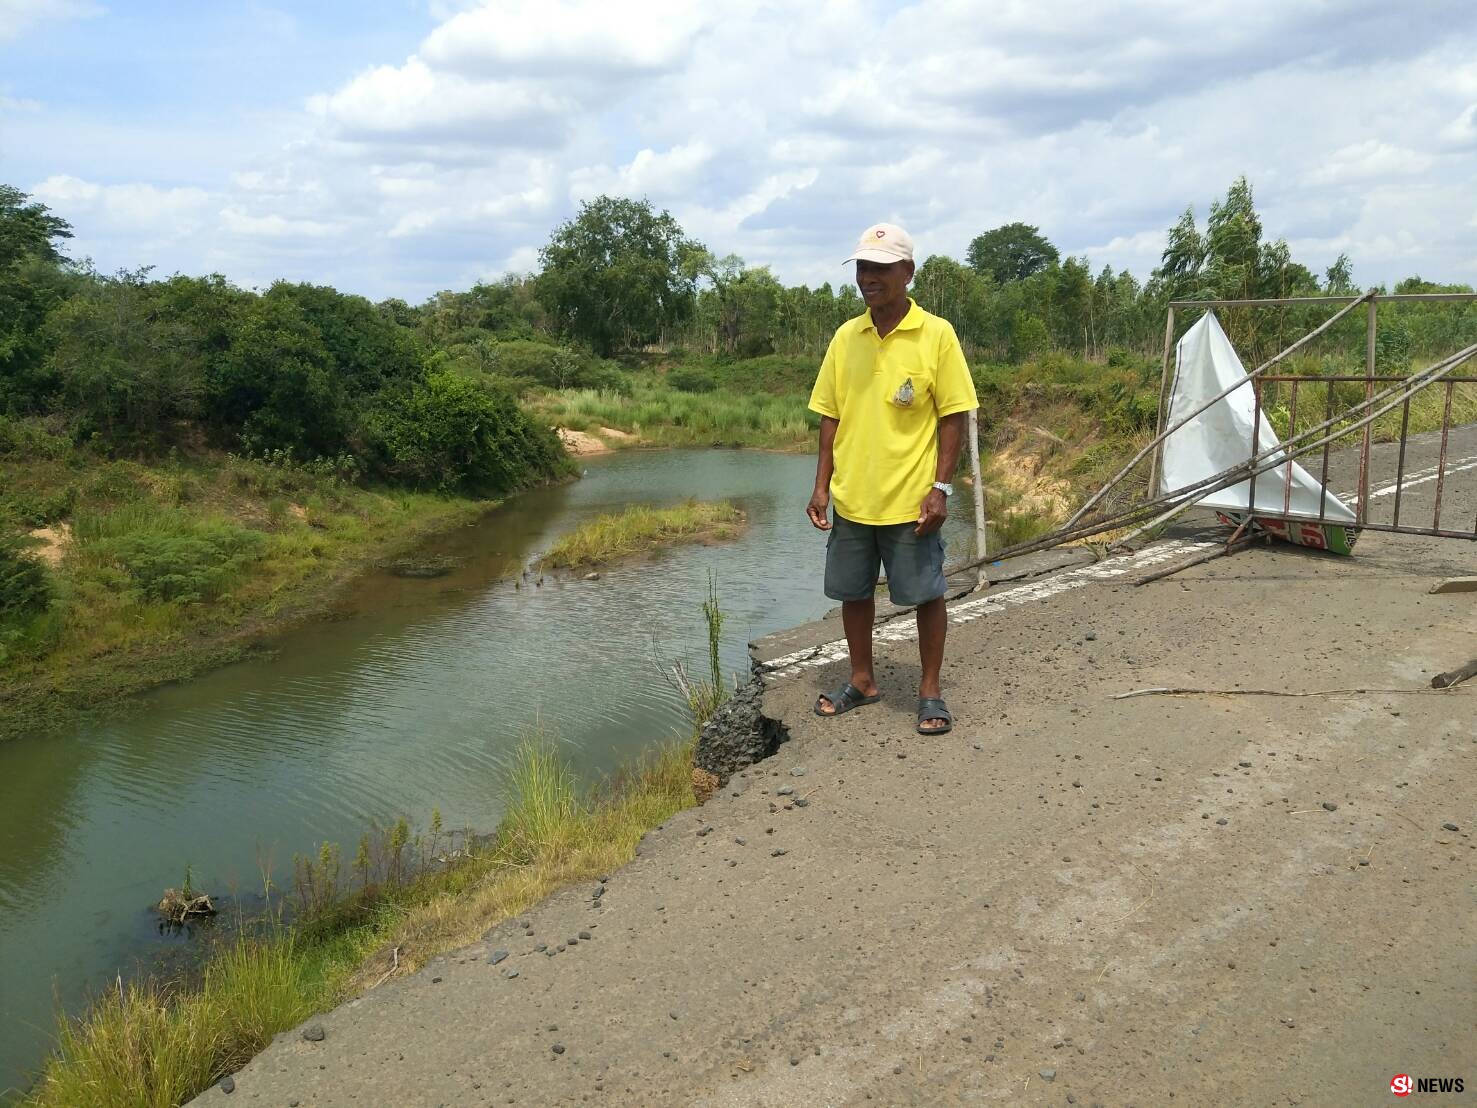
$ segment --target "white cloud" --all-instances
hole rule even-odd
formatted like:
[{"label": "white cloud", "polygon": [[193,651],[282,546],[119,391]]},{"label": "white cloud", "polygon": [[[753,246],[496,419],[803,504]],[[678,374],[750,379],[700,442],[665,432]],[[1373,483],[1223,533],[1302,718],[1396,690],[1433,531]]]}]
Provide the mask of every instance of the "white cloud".
[{"label": "white cloud", "polygon": [[451,141],[474,145],[499,142],[540,146],[557,141],[565,119],[576,105],[568,98],[540,88],[537,84],[505,80],[473,81],[455,73],[434,70],[418,57],[412,57],[402,66],[380,66],[361,74],[335,93],[313,97],[308,109],[329,124],[334,134],[352,141],[396,141],[430,145]]},{"label": "white cloud", "polygon": [[448,70],[479,75],[501,75],[515,69],[539,75],[582,76],[593,70],[651,72],[676,65],[701,25],[703,5],[684,0],[604,0],[600,4],[565,0],[513,0],[495,5],[485,5],[453,15],[427,37],[420,52],[429,64]]},{"label": "white cloud", "polygon": [[1431,156],[1372,138],[1343,147],[1327,156],[1323,162],[1306,174],[1305,179],[1311,185],[1338,184],[1419,175],[1432,166]]},{"label": "white cloud", "polygon": [[0,42],[18,37],[41,23],[93,17],[102,13],[104,9],[100,5],[83,0],[0,0]]},{"label": "white cloud", "polygon": [[715,150],[701,138],[661,153],[648,148],[640,150],[629,163],[617,169],[604,166],[577,169],[572,172],[569,193],[572,200],[585,200],[604,193],[658,199],[678,194],[692,185],[700,172],[712,159]]},{"label": "white cloud", "polygon": [[220,211],[222,227],[233,234],[271,239],[282,238],[323,238],[334,234],[343,228],[335,223],[308,219],[289,218],[278,214],[252,215],[237,207],[229,206]]},{"label": "white cloud", "polygon": [[64,209],[69,218],[78,219],[90,217],[115,230],[133,228],[177,234],[185,234],[197,228],[205,216],[211,198],[206,191],[193,187],[162,188],[147,183],[101,184],[66,175],[56,175],[41,181],[29,190],[36,198],[56,209]]},{"label": "white cloud", "polygon": [[[1150,0],[1108,6],[1088,0],[915,0],[904,8],[889,0],[714,0],[702,5],[666,0],[431,0],[431,32],[378,57],[348,58],[353,76],[325,87],[293,112],[266,104],[283,136],[270,156],[238,155],[205,194],[154,183],[157,199],[98,184],[72,160],[79,120],[51,114],[68,86],[4,90],[41,99],[38,110],[10,118],[11,141],[44,145],[49,202],[86,237],[86,248],[127,263],[326,281],[369,294],[412,298],[536,264],[538,248],[580,202],[602,192],[651,198],[718,254],[734,252],[790,281],[845,281],[840,264],[860,228],[887,217],[910,226],[922,252],[961,255],[974,234],[1009,220],[1036,224],[1061,250],[1146,277],[1161,251],[1164,231],[1190,203],[1200,215],[1239,173],[1252,179],[1268,236],[1288,238],[1298,259],[1318,271],[1347,249],[1362,281],[1394,281],[1414,268],[1443,280],[1476,282],[1477,16],[1465,0],[1393,6],[1382,0],[1299,6],[1276,0],[1215,0],[1177,7]],[[119,141],[178,182],[200,180],[189,160],[210,135],[171,136],[162,124]],[[135,227],[120,218],[132,198],[139,211]],[[171,224],[190,224],[196,233],[170,237]]]},{"label": "white cloud", "polygon": [[1477,144],[1477,102],[1469,106],[1441,130],[1440,137],[1447,143],[1457,146],[1469,146]]}]

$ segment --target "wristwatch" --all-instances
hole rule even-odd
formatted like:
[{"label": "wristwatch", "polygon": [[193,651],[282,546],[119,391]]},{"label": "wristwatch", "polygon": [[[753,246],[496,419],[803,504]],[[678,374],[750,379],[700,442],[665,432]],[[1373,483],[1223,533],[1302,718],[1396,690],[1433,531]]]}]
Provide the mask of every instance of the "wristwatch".
[{"label": "wristwatch", "polygon": [[937,481],[933,483],[932,488],[939,490],[947,497],[951,496],[954,490],[952,484]]}]

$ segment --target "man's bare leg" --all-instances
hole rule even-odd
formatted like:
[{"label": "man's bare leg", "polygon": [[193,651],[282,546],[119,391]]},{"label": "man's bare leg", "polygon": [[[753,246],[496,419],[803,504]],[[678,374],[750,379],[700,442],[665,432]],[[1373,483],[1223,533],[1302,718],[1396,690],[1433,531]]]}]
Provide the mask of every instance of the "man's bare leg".
[{"label": "man's bare leg", "polygon": [[[875,617],[875,598],[842,602],[842,619],[848,646],[851,668],[850,683],[865,696],[874,696],[878,691],[874,677],[872,636]],[[829,697],[823,695],[817,700],[823,714],[834,714],[834,706]]]},{"label": "man's bare leg", "polygon": [[[944,653],[947,624],[947,611],[945,599],[941,597],[917,607],[916,614],[921,667],[919,698],[937,698],[941,696],[941,669]],[[935,730],[944,726],[944,720],[935,719],[924,721],[920,726],[925,730]]]}]

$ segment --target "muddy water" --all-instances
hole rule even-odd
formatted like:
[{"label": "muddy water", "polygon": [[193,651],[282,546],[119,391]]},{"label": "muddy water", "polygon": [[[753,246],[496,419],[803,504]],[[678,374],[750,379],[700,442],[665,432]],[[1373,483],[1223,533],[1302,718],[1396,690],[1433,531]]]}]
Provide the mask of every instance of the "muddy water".
[{"label": "muddy water", "polygon": [[[197,885],[216,892],[260,890],[263,866],[282,873],[294,855],[329,840],[351,845],[370,822],[405,816],[420,826],[438,806],[447,825],[490,828],[498,821],[500,771],[522,735],[539,727],[565,745],[579,770],[593,780],[648,746],[688,727],[680,697],[661,679],[661,666],[679,658],[701,674],[707,651],[700,606],[713,573],[725,612],[723,662],[730,672],[747,671],[747,641],[820,615],[831,606],[818,591],[825,541],[802,516],[814,469],[810,458],[758,452],[682,451],[621,454],[588,461],[583,481],[518,497],[483,521],[436,541],[427,552],[456,560],[452,574],[427,581],[370,574],[338,605],[333,617],[283,637],[276,657],[237,665],[148,695],[130,713],[62,735],[0,744],[0,1089],[23,1085],[48,1041],[56,998],[74,1007],[87,992],[154,960],[184,940],[159,934],[147,906],[191,867]],[[738,500],[750,520],[745,537],[725,545],[676,547],[647,562],[609,568],[597,582],[522,572],[559,535],[592,516],[633,503],[675,503],[689,496]],[[947,526],[952,553],[968,549],[966,502]]]}]

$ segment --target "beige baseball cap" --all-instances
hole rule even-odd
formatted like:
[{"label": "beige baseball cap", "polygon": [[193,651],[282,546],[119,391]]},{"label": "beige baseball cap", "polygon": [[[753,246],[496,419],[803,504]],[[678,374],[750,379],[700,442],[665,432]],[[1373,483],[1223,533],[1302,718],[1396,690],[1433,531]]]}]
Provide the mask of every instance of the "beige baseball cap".
[{"label": "beige baseball cap", "polygon": [[914,260],[914,247],[912,239],[908,232],[899,226],[889,223],[878,223],[869,228],[861,235],[854,253],[844,261],[849,262],[864,260],[885,264]]}]

